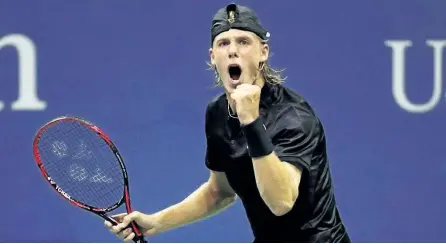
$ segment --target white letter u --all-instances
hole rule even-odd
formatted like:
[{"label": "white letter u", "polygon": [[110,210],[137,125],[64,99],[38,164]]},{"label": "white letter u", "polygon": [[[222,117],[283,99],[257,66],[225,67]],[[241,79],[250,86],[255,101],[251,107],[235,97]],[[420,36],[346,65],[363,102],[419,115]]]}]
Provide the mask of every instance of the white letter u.
[{"label": "white letter u", "polygon": [[425,41],[427,45],[433,48],[434,56],[434,83],[432,95],[426,103],[422,104],[415,104],[410,101],[407,96],[405,86],[406,86],[405,77],[405,51],[408,47],[412,46],[412,42],[408,40],[403,40],[401,41],[386,41],[385,45],[392,48],[392,90],[393,96],[397,104],[406,111],[413,113],[425,113],[431,111],[439,102],[441,98],[442,86],[442,52],[446,44],[445,40],[431,40]]}]

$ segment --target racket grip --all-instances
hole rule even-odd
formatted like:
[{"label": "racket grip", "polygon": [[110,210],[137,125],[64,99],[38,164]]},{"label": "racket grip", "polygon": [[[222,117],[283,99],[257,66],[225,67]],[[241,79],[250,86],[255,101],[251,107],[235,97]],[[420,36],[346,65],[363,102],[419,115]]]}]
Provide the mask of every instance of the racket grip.
[{"label": "racket grip", "polygon": [[135,237],[133,239],[134,242],[137,243],[147,243],[147,242],[144,237],[144,236],[141,232],[139,227],[136,222],[132,221],[125,229],[131,227],[134,233],[135,233]]},{"label": "racket grip", "polygon": [[[147,242],[144,237],[144,236],[141,232],[139,227],[136,222],[132,221],[129,225],[124,228],[124,230],[128,228],[131,228],[135,234],[135,236],[132,240],[136,243],[147,243]],[[107,216],[102,216],[104,217],[114,225],[115,225],[119,224],[113,219]],[[138,231],[139,235],[137,233]],[[134,230],[136,229],[137,231]]]}]

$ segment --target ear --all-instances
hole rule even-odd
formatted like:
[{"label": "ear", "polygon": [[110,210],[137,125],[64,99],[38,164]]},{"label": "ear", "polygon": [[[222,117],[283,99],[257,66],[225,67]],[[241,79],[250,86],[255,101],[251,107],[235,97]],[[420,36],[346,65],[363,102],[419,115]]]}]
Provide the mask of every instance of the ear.
[{"label": "ear", "polygon": [[269,57],[269,45],[265,43],[266,44],[262,44],[261,48],[261,52],[260,61],[263,62],[267,61]]},{"label": "ear", "polygon": [[213,65],[215,65],[215,62],[213,50],[211,47],[209,50],[209,53],[212,66]]}]

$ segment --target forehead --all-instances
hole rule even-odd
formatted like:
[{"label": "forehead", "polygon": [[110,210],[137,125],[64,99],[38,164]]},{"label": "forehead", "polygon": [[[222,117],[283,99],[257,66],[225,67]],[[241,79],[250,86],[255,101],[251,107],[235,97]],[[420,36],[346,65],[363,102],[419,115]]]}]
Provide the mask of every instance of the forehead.
[{"label": "forehead", "polygon": [[257,37],[255,34],[249,31],[247,31],[236,29],[230,29],[230,30],[223,32],[216,36],[215,41],[217,41],[223,39],[231,39],[235,38],[246,37],[254,39]]}]

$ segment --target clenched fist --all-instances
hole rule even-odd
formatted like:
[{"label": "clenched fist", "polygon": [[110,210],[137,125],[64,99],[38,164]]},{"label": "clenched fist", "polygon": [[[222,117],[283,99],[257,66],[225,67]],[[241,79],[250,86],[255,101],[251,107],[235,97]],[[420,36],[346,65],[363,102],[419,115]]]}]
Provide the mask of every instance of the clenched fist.
[{"label": "clenched fist", "polygon": [[259,115],[259,107],[260,101],[261,89],[258,85],[241,84],[235,89],[231,95],[231,99],[235,102],[237,115],[241,124],[245,125],[251,123],[257,119]]}]

